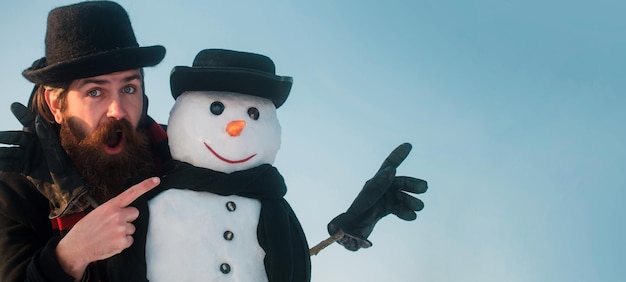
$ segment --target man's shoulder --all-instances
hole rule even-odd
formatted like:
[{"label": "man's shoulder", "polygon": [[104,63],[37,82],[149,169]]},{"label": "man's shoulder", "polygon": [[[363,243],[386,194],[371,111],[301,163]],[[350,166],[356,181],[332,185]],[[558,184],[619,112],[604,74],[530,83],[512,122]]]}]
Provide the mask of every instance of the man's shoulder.
[{"label": "man's shoulder", "polygon": [[16,173],[0,172],[0,213],[4,213],[21,210],[28,212],[45,211],[45,209],[49,207],[48,201],[27,178],[20,174]]},{"label": "man's shoulder", "polygon": [[0,193],[7,193],[11,192],[21,194],[24,192],[35,189],[30,181],[26,177],[19,173],[7,172],[0,171]]}]

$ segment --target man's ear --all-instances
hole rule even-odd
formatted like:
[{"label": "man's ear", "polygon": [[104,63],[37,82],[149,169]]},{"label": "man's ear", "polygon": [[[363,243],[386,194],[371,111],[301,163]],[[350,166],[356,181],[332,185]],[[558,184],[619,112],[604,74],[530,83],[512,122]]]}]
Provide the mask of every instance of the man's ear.
[{"label": "man's ear", "polygon": [[51,112],[55,119],[55,121],[59,124],[61,124],[63,120],[63,116],[61,112],[61,106],[59,98],[60,91],[56,91],[49,89],[45,89],[44,92],[46,102]]}]

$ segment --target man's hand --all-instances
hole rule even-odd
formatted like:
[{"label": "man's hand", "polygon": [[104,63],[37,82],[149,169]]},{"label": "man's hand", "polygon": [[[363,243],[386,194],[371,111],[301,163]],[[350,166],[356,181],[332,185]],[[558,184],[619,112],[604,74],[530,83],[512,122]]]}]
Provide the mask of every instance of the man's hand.
[{"label": "man's hand", "polygon": [[15,116],[24,127],[24,131],[10,131],[0,132],[0,143],[12,145],[8,147],[0,147],[0,170],[10,172],[18,172],[28,177],[42,194],[46,196],[53,206],[50,217],[57,217],[69,212],[81,211],[91,205],[90,200],[86,197],[80,198],[87,193],[89,189],[83,179],[72,166],[69,158],[61,146],[56,130],[40,116],[36,116],[22,104],[16,102],[11,105],[11,110]]},{"label": "man's hand", "polygon": [[[42,170],[35,172],[36,168],[42,161],[42,150],[37,138],[34,125],[35,115],[31,112],[23,105],[16,102],[11,105],[11,110],[14,115],[23,126],[23,131],[6,131],[0,132],[0,143],[4,144],[9,146],[0,147],[0,170],[7,172],[16,172],[28,175],[32,174],[33,172],[37,173]],[[38,178],[45,178],[49,181],[50,177],[47,172],[43,175],[39,175]]]},{"label": "man's hand", "polygon": [[427,182],[416,178],[400,176],[395,176],[396,169],[408,155],[411,149],[411,144],[405,143],[399,146],[387,157],[378,171],[373,178],[366,182],[362,190],[346,212],[334,218],[327,226],[330,236],[342,231],[345,235],[336,241],[347,249],[353,251],[373,245],[367,238],[371,233],[376,223],[383,217],[391,213],[404,220],[410,221],[416,219],[416,212],[422,210],[424,206],[422,201],[405,192],[420,194],[427,191]]},{"label": "man's hand", "polygon": [[135,185],[91,211],[74,226],[57,245],[56,254],[63,269],[67,273],[75,278],[80,279],[89,263],[109,258],[121,252],[133,244],[133,235],[136,229],[132,222],[138,218],[139,214],[138,208],[128,206],[142,195],[157,186],[161,182],[157,176],[145,180]]}]

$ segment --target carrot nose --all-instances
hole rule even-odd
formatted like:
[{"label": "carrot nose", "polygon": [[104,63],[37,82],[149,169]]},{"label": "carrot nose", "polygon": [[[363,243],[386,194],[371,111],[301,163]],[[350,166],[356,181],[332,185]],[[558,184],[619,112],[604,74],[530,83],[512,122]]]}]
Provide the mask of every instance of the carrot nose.
[{"label": "carrot nose", "polygon": [[234,137],[240,135],[246,124],[247,123],[243,120],[234,120],[236,121],[232,121],[227,125],[226,130],[228,134]]}]

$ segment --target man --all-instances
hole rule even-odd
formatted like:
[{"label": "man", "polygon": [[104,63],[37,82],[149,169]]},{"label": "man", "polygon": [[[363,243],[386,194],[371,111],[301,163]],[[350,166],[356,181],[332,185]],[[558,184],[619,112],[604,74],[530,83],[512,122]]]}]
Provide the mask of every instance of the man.
[{"label": "man", "polygon": [[[20,150],[20,161],[28,163],[18,172],[0,172],[0,281],[107,281],[107,260],[130,246],[135,228],[132,223],[138,216],[138,209],[127,206],[144,193],[158,184],[159,167],[159,162],[169,159],[164,129],[147,116],[147,99],[144,93],[143,67],[154,66],[162,60],[165,54],[164,46],[139,47],[126,12],[118,3],[105,1],[85,2],[53,9],[48,16],[45,56],[23,72],[24,77],[37,85],[29,101],[30,108],[38,117],[18,105],[13,105],[12,110],[31,134],[36,132],[37,137],[24,141],[25,132],[4,133],[2,143],[22,145],[11,149]],[[76,171],[64,160],[68,155]]]}]

